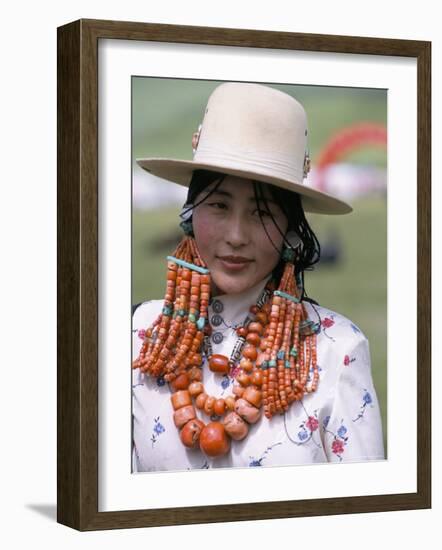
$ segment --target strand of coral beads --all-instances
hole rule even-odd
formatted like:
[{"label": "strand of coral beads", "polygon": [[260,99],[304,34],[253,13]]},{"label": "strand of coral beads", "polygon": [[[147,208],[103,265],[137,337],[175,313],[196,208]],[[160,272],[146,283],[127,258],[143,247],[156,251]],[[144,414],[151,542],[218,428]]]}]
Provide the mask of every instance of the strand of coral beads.
[{"label": "strand of coral beads", "polygon": [[[173,382],[173,389],[178,390],[171,397],[175,412],[173,417],[178,428],[181,422],[179,415],[184,415],[183,422],[188,419],[184,412],[195,416],[184,424],[180,433],[181,441],[188,447],[199,447],[207,455],[211,457],[223,455],[229,451],[231,439],[242,440],[247,436],[250,424],[257,422],[261,415],[261,406],[262,396],[261,392],[262,376],[260,369],[254,368],[253,361],[257,355],[256,349],[250,342],[256,342],[256,338],[263,330],[263,326],[259,323],[259,319],[264,320],[268,317],[263,310],[273,288],[269,282],[258,300],[256,306],[252,306],[242,326],[237,329],[238,338],[230,357],[218,354],[213,354],[210,342],[210,326],[208,326],[204,340],[204,350],[208,360],[208,367],[212,372],[222,375],[230,374],[239,364],[241,368],[235,378],[236,384],[233,389],[233,394],[225,398],[217,398],[207,393],[200,379],[187,382],[184,378],[179,387]],[[192,398],[195,403],[195,407],[213,418],[213,414],[221,420],[213,420],[206,425],[196,417],[196,411],[192,408]]]}]

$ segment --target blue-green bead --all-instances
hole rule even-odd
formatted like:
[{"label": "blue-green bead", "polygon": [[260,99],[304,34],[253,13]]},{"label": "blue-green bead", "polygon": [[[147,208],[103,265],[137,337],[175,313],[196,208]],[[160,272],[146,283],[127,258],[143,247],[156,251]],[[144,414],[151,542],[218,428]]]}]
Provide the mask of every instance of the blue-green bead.
[{"label": "blue-green bead", "polygon": [[285,352],[283,350],[279,350],[277,354],[277,359],[284,359],[285,355]]},{"label": "blue-green bead", "polygon": [[261,365],[261,369],[263,370],[267,370],[269,366],[269,362],[266,360],[264,360]]},{"label": "blue-green bead", "polygon": [[183,232],[187,235],[193,236],[193,227],[192,222],[186,221],[184,221],[179,224],[183,230]]},{"label": "blue-green bead", "polygon": [[198,330],[203,330],[204,328],[206,319],[204,317],[200,317],[197,322],[197,326]]},{"label": "blue-green bead", "polygon": [[296,348],[292,348],[290,351],[290,355],[294,357],[297,357],[297,350]]},{"label": "blue-green bead", "polygon": [[290,368],[291,366],[290,361],[285,361],[285,368]]},{"label": "blue-green bead", "polygon": [[287,247],[284,247],[282,255],[282,257],[284,261],[293,262],[295,257],[295,255],[294,251]]},{"label": "blue-green bead", "polygon": [[188,317],[189,322],[195,323],[196,322],[196,318],[194,314],[190,313]]},{"label": "blue-green bead", "polygon": [[186,310],[182,309],[180,309],[178,313],[178,315],[181,315],[179,316],[184,317],[186,314]]},{"label": "blue-green bead", "polygon": [[276,361],[274,360],[270,360],[268,364],[269,364],[269,367],[276,367]]}]

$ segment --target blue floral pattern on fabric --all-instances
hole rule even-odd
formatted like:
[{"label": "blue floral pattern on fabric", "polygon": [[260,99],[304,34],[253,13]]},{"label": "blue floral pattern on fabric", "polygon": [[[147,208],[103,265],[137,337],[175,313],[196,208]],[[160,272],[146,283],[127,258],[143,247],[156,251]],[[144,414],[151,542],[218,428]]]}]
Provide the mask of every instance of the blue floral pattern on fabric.
[{"label": "blue floral pattern on fabric", "polygon": [[369,406],[373,409],[373,400],[371,394],[365,389],[363,390],[362,403],[357,417],[352,421],[355,422],[361,419],[364,415],[366,411],[367,406]]},{"label": "blue floral pattern on fabric", "polygon": [[224,375],[221,379],[220,385],[221,385],[223,392],[222,390],[221,396],[224,395],[229,388],[234,385],[235,379],[235,378],[240,371],[241,370],[239,366],[240,365],[235,365],[230,369],[229,373]]},{"label": "blue floral pattern on fabric", "polygon": [[262,462],[267,456],[272,449],[277,446],[282,444],[282,442],[278,442],[271,446],[267,447],[263,454],[262,454],[260,458],[249,457],[250,460],[249,467],[260,467],[262,466]]},{"label": "blue floral pattern on fabric", "polygon": [[317,410],[314,411],[312,416],[308,413],[302,400],[301,399],[300,403],[305,413],[306,419],[298,426],[298,430],[296,436],[297,440],[294,439],[289,435],[286,424],[286,418],[284,415],[284,422],[286,433],[291,442],[300,445],[301,445],[311,441],[318,447],[322,446],[316,439],[316,433],[319,427],[318,412]]},{"label": "blue floral pattern on fabric", "polygon": [[165,428],[164,427],[159,420],[160,418],[161,417],[157,417],[155,418],[154,419],[154,425],[153,432],[151,437],[152,447],[153,448],[155,443],[157,442],[158,438],[161,434],[165,432]]},{"label": "blue floral pattern on fabric", "polygon": [[[383,458],[378,401],[371,377],[369,350],[367,340],[356,325],[341,315],[318,305],[317,309],[306,303],[309,316],[320,324],[316,348],[320,381],[317,391],[305,394],[300,401],[293,402],[289,411],[274,421],[263,420],[246,440],[241,442],[231,441],[232,453],[223,458],[206,457],[198,447],[190,451],[180,443],[179,433],[173,421],[173,407],[171,407],[168,384],[163,377],[150,377],[137,370],[132,374],[133,404],[133,459],[136,471],[197,469],[204,470],[228,467],[267,467],[285,464],[306,464],[326,462],[344,463],[350,461]],[[234,364],[226,375],[212,375],[205,358],[201,368],[206,389],[211,396],[226,398],[230,394],[240,367]],[[146,330],[161,311],[162,303],[155,301],[148,311],[141,307],[137,310],[132,338],[135,359],[146,335]],[[227,357],[237,341],[236,335],[225,330],[222,351]],[[307,383],[311,383],[313,370],[306,371]],[[236,302],[232,307],[242,316]],[[219,421],[219,417],[212,416],[212,420]],[[232,316],[232,323],[238,319]]]}]

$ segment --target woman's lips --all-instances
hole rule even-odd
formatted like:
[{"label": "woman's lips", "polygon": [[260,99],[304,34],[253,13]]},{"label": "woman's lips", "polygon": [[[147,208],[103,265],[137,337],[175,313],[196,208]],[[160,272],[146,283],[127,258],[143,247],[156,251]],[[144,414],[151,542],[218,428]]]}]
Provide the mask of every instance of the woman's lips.
[{"label": "woman's lips", "polygon": [[233,271],[240,271],[246,268],[253,260],[242,257],[226,256],[224,257],[218,257],[218,259],[223,266],[228,270]]}]

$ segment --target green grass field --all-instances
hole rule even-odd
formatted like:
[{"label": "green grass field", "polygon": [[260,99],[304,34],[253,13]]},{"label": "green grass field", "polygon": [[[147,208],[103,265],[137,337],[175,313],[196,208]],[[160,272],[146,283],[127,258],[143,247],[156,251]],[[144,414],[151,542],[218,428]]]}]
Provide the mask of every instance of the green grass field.
[{"label": "green grass field", "polygon": [[[373,376],[382,412],[385,447],[387,436],[387,252],[386,246],[387,228],[387,211],[385,198],[374,197],[353,203],[354,213],[344,216],[331,216],[309,215],[309,221],[323,246],[332,234],[342,245],[342,259],[337,265],[319,264],[313,271],[306,273],[305,282],[307,293],[319,303],[348,317],[365,333],[370,342]],[[164,296],[166,264],[166,256],[171,253],[181,236],[178,226],[178,208],[145,212],[133,210],[133,303]]]}]

